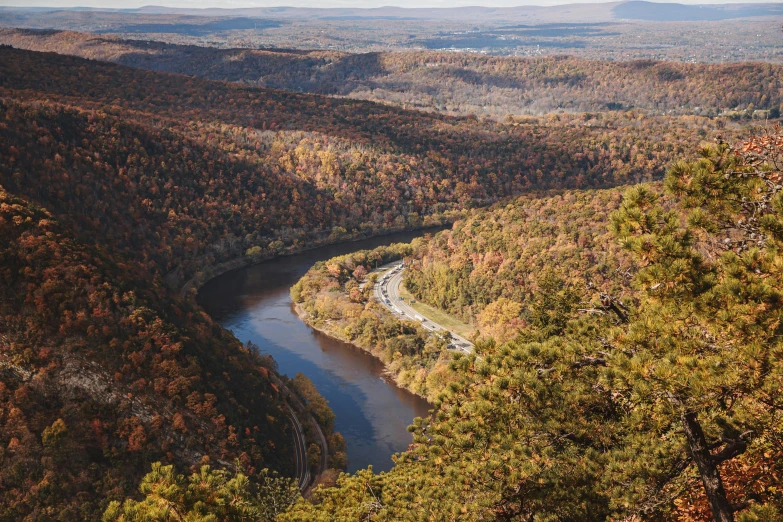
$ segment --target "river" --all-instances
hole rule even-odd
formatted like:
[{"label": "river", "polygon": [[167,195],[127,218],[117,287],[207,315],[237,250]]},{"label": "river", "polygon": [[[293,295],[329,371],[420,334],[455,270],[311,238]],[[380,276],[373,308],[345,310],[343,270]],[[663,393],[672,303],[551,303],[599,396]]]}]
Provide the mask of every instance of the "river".
[{"label": "river", "polygon": [[383,363],[354,346],[328,337],[304,324],[294,312],[288,289],[315,263],[335,256],[397,242],[408,242],[428,231],[397,233],[379,237],[317,248],[300,254],[274,259],[260,264],[226,273],[208,282],[199,292],[198,301],[212,317],[244,342],[251,341],[260,347],[261,352],[271,354],[279,365],[279,371],[292,377],[299,371],[311,379],[321,393],[328,401],[336,416],[335,427],[346,439],[349,472],[372,465],[375,471],[387,471],[393,466],[391,455],[406,449],[412,439],[406,428],[414,418],[428,415],[429,405],[425,400],[398,387],[383,374]]}]

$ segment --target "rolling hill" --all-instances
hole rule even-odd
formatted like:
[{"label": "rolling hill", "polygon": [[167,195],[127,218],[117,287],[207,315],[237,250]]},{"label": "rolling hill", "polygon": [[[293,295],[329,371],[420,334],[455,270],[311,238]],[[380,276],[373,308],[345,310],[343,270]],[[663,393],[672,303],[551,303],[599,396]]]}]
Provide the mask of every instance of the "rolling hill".
[{"label": "rolling hill", "polygon": [[[59,53],[112,62],[138,68],[293,91],[353,98],[461,116],[472,114],[502,119],[509,115],[544,114],[559,110],[574,112],[640,109],[657,114],[680,114],[717,115],[729,110],[747,110],[780,112],[783,66],[763,63],[705,64],[641,60],[620,62],[560,56],[532,58],[493,57],[439,52],[351,53],[320,51],[229,49],[133,40],[83,33],[0,29],[0,42],[18,48]],[[549,30],[570,31],[578,28],[556,27]],[[505,29],[507,34],[530,29]]]}]

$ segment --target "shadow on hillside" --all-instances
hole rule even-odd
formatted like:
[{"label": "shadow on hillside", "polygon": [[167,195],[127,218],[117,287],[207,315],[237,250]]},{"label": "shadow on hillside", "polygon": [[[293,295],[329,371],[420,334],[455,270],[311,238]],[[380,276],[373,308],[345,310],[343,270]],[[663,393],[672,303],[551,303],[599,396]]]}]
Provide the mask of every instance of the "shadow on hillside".
[{"label": "shadow on hillside", "polygon": [[278,21],[240,17],[236,18],[215,20],[205,23],[200,23],[200,19],[196,18],[193,23],[151,23],[129,24],[110,29],[105,32],[114,33],[164,33],[197,36],[223,31],[274,28],[279,27],[283,24]]},{"label": "shadow on hillside", "polygon": [[[160,42],[125,40],[120,43],[129,50],[112,59],[115,63],[137,68],[195,76],[213,80],[237,82],[257,86],[297,92],[344,96],[363,86],[368,86],[371,79],[386,75],[388,71],[382,66],[380,53],[350,54],[281,49],[218,49],[187,45],[179,45]],[[97,38],[91,41],[98,45],[105,44],[118,44],[115,39]]]}]

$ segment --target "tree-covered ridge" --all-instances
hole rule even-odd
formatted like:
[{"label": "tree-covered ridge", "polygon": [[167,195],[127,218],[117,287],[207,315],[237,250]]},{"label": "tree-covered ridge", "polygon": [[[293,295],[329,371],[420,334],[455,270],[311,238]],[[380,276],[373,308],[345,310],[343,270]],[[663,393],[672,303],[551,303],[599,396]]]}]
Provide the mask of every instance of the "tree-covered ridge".
[{"label": "tree-covered ridge", "polygon": [[[268,245],[276,231],[302,229],[311,224],[336,220],[335,213],[317,190],[297,178],[283,175],[255,159],[245,160],[199,144],[177,133],[94,112],[86,112],[45,104],[23,104],[7,101],[0,103],[4,123],[0,129],[4,139],[3,160],[0,175],[8,186],[46,203],[83,233],[96,234],[118,251],[155,270],[167,273],[175,269],[191,276],[198,265],[241,255],[241,245]],[[314,202],[302,208],[293,208],[300,196]],[[278,212],[263,212],[271,203],[278,207]]]},{"label": "tree-covered ridge", "polygon": [[206,459],[217,465],[238,459],[252,474],[267,466],[290,474],[292,448],[286,410],[271,382],[266,364],[191,303],[174,299],[158,280],[150,280],[147,272],[130,260],[112,255],[104,247],[82,243],[46,209],[0,190],[0,408],[0,520],[96,520],[109,500],[123,498],[132,492],[152,461],[163,460],[185,469]]},{"label": "tree-covered ridge", "polygon": [[474,210],[428,240],[416,240],[410,245],[396,245],[337,257],[315,265],[292,289],[292,295],[307,323],[333,336],[366,349],[386,363],[400,386],[433,400],[449,381],[442,363],[434,366],[443,347],[423,348],[434,338],[425,330],[410,323],[407,328],[372,299],[372,284],[377,276],[368,273],[377,265],[405,257],[411,262],[406,270],[405,284],[417,299],[460,318],[476,326],[480,337],[501,343],[513,339],[520,329],[568,320],[559,314],[565,302],[570,305],[586,299],[592,288],[607,292],[632,294],[627,279],[632,262],[621,250],[608,228],[610,214],[619,208],[622,198],[622,189],[527,195],[483,209]]},{"label": "tree-covered ridge", "polygon": [[226,49],[131,40],[66,31],[2,30],[0,42],[29,50],[48,51],[113,62],[138,68],[183,74],[291,91],[343,96],[461,115],[472,113],[503,119],[508,114],[544,114],[561,109],[578,112],[634,108],[663,113],[715,115],[726,110],[749,111],[747,115],[763,118],[770,113],[779,114],[783,101],[780,96],[783,69],[780,65],[756,63],[730,64],[703,64],[678,62],[591,60],[576,57],[554,56],[532,58],[492,57],[474,53],[432,52],[348,53],[325,51]]},{"label": "tree-covered ridge", "polygon": [[714,130],[715,121],[704,118],[651,118],[635,112],[554,117],[546,121],[512,125],[436,116],[369,103],[279,92],[140,70],[63,56],[1,48],[0,52],[3,125],[0,129],[4,145],[0,152],[0,180],[8,190],[24,194],[72,222],[83,233],[92,235],[165,274],[174,286],[199,274],[204,268],[251,252],[256,257],[346,236],[438,223],[446,213],[538,188],[609,186],[652,178],[688,143],[697,143],[694,128],[705,134]]},{"label": "tree-covered ridge", "polygon": [[778,521],[783,510],[780,486],[783,474],[783,407],[778,400],[783,378],[781,341],[780,248],[783,244],[782,133],[779,129],[731,149],[726,144],[705,148],[697,161],[675,163],[667,174],[664,193],[658,186],[642,185],[627,190],[619,208],[611,214],[609,227],[615,239],[634,261],[631,284],[636,293],[622,300],[610,291],[595,291],[586,304],[557,299],[547,315],[506,344],[478,344],[478,356],[458,356],[452,366],[462,380],[449,386],[435,404],[435,417],[414,422],[414,448],[397,457],[397,466],[387,474],[374,475],[369,471],[342,477],[337,488],[317,490],[315,504],[300,502],[282,520],[659,520]]},{"label": "tree-covered ridge", "polygon": [[406,272],[405,286],[420,300],[444,310],[475,325],[481,335],[503,342],[514,338],[520,328],[547,321],[556,300],[576,301],[585,296],[588,282],[602,291],[629,291],[624,275],[631,266],[628,256],[624,256],[608,229],[609,215],[619,207],[622,197],[621,188],[595,191],[568,191],[556,194],[527,195],[485,210],[478,210],[456,222],[452,228],[436,235],[431,241],[420,243],[413,255],[417,260]]},{"label": "tree-covered ridge", "polygon": [[453,379],[449,368],[450,354],[447,349],[447,341],[434,336],[415,321],[401,321],[390,313],[373,298],[373,288],[379,273],[371,273],[376,267],[410,256],[420,239],[411,244],[395,244],[336,257],[316,264],[291,288],[291,295],[300,316],[307,324],[334,337],[355,345],[370,353],[385,363],[388,372],[399,386],[430,400],[434,400]]}]

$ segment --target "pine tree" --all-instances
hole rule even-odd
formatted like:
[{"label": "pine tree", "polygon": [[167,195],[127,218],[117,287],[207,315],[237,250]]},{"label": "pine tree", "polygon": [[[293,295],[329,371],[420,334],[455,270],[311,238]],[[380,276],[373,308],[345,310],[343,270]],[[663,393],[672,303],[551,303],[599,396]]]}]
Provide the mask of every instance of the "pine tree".
[{"label": "pine tree", "polygon": [[641,267],[635,279],[641,298],[628,323],[614,329],[612,358],[604,377],[604,385],[625,402],[627,431],[624,443],[615,451],[609,469],[617,508],[626,509],[641,498],[649,500],[638,507],[642,512],[661,499],[649,491],[658,491],[693,462],[697,469],[716,522],[731,522],[750,498],[728,498],[722,478],[720,465],[748,451],[751,445],[767,436],[780,407],[777,392],[781,383],[781,326],[783,269],[783,199],[780,168],[783,157],[783,136],[778,128],[772,133],[752,139],[737,150],[723,143],[703,149],[697,162],[674,164],[667,174],[665,185],[670,198],[664,200],[644,186],[628,190],[621,208],[612,217],[612,229],[625,248],[634,254]]},{"label": "pine tree", "polygon": [[165,466],[158,462],[153,464],[151,472],[144,477],[138,490],[146,497],[140,501],[129,499],[120,504],[117,500],[110,503],[103,516],[103,522],[146,522],[150,521],[165,522],[253,522],[274,520],[276,516],[285,511],[301,496],[292,480],[278,477],[264,469],[253,481],[245,474],[239,471],[232,474],[225,470],[214,470],[205,465],[189,477],[176,473],[172,465]]}]

